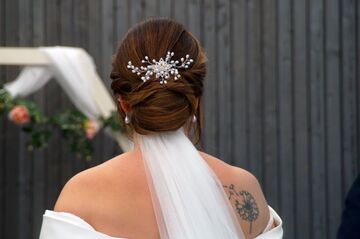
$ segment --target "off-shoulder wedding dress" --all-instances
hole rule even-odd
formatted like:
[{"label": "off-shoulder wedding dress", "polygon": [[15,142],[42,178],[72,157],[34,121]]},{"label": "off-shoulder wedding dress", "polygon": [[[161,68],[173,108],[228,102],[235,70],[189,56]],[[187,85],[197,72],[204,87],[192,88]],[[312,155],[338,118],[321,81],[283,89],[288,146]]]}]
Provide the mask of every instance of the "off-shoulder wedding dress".
[{"label": "off-shoulder wedding dress", "polygon": [[[220,181],[185,134],[184,129],[181,128],[175,131],[161,133],[153,135],[140,135],[135,133],[135,139],[139,144],[145,165],[146,173],[161,239],[244,239],[245,237],[237,219],[234,211]],[[46,210],[43,216],[43,222],[40,234],[40,239],[78,239],[82,238],[91,239],[125,239],[110,236],[95,230],[91,225],[81,218],[71,213]],[[262,234],[258,235],[256,239],[280,239],[283,235],[282,221],[278,214],[269,206],[270,218],[267,226]]]}]

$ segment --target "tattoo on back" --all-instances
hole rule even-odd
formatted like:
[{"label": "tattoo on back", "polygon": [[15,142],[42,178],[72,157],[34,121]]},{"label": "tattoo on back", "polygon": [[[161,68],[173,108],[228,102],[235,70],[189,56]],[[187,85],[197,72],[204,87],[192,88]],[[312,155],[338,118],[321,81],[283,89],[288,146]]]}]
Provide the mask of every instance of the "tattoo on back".
[{"label": "tattoo on back", "polygon": [[240,217],[242,219],[249,222],[250,223],[249,234],[253,233],[252,232],[252,223],[256,220],[258,219],[259,213],[259,209],[255,200],[251,193],[245,190],[239,191],[236,190],[234,184],[230,184],[229,186],[225,185],[223,185],[224,188],[228,196],[228,200],[233,200],[235,203],[236,210]]}]

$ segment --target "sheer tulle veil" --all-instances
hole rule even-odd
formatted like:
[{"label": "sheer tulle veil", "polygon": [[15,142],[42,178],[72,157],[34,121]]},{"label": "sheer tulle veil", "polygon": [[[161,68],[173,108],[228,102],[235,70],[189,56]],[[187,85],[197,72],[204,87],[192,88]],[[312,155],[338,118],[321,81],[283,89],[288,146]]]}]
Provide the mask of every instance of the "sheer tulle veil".
[{"label": "sheer tulle veil", "polygon": [[177,130],[148,135],[134,134],[134,141],[136,141],[140,148],[144,162],[155,213],[161,238],[164,239],[197,239],[201,238],[212,239],[241,239],[245,238],[236,218],[235,214],[218,178],[201,156],[196,148],[186,135],[183,127]]}]

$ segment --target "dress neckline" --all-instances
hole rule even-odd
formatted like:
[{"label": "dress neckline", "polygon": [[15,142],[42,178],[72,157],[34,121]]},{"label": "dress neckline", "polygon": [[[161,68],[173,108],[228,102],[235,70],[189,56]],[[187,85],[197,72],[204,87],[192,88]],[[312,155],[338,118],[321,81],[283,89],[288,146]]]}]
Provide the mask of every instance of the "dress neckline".
[{"label": "dress neckline", "polygon": [[[59,212],[51,210],[45,210],[44,217],[50,217],[50,218],[63,221],[67,223],[71,223],[75,225],[91,231],[106,238],[115,239],[127,239],[129,238],[118,237],[114,237],[102,232],[96,230],[95,228],[82,218],[72,213],[68,212]],[[268,233],[278,235],[282,235],[282,221],[281,219],[276,212],[272,207],[268,206],[270,212],[270,216],[268,224],[262,234],[259,235],[259,238],[263,238],[264,234]],[[277,223],[276,227],[272,228],[273,221],[277,222]]]},{"label": "dress neckline", "polygon": [[48,216],[59,220],[61,220],[61,216],[67,217],[62,219],[67,219],[65,218],[76,220],[71,222],[75,223],[78,226],[80,226],[86,229],[88,229],[100,235],[113,239],[126,239],[128,238],[118,237],[114,237],[102,232],[98,231],[90,224],[82,218],[72,213],[68,212],[59,212],[51,210],[45,210],[45,212],[44,216]]}]

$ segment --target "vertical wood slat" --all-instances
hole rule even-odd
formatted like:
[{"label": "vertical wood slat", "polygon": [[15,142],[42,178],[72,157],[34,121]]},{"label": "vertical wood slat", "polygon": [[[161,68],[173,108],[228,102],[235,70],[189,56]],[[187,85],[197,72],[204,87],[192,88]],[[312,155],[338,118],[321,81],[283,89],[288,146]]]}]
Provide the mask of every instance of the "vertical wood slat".
[{"label": "vertical wood slat", "polygon": [[[45,150],[36,150],[33,152],[32,173],[32,193],[31,197],[32,205],[32,238],[38,238],[42,221],[42,215],[46,207],[46,203],[45,184],[46,180],[45,175],[45,165],[46,155]],[[32,30],[33,34],[33,42],[34,46],[40,46],[44,44],[45,38],[45,25],[44,21],[45,13],[45,0],[34,0],[33,3],[33,10],[32,8],[33,16]],[[38,105],[40,110],[44,110],[45,106],[45,89],[38,91],[34,96],[34,100]]]},{"label": "vertical wood slat", "polygon": [[191,28],[192,33],[200,40],[202,39],[201,34],[201,16],[202,12],[201,9],[202,5],[201,4],[201,0],[189,0],[187,11],[189,15],[188,18],[188,23]]},{"label": "vertical wood slat", "polygon": [[311,238],[311,220],[308,219],[311,217],[311,201],[309,195],[311,195],[310,186],[311,181],[310,174],[310,168],[309,127],[310,123],[309,116],[309,76],[308,72],[309,68],[308,34],[309,36],[308,27],[309,21],[307,17],[308,9],[308,2],[304,1],[294,1],[294,21],[294,52],[293,72],[294,78],[294,135],[295,139],[294,146],[294,152],[295,166],[296,170],[295,175],[296,181],[295,190],[296,206],[294,215],[295,217],[296,225],[301,225],[301,229],[297,226],[295,227],[293,238]]},{"label": "vertical wood slat", "polygon": [[313,219],[312,230],[312,238],[328,238],[326,226],[326,200],[326,193],[324,189],[326,185],[325,174],[325,142],[324,138],[325,134],[325,125],[324,120],[325,114],[324,89],[325,85],[324,72],[324,54],[323,50],[324,34],[323,23],[324,15],[324,10],[323,1],[317,0],[309,1],[310,5],[309,7],[310,11],[309,19],[310,25],[310,44],[309,48],[310,52],[310,88],[311,126],[311,168],[312,190],[312,213],[311,218]]},{"label": "vertical wood slat", "polygon": [[131,0],[129,5],[131,10],[130,9],[130,13],[131,25],[137,24],[136,23],[143,19],[144,13],[142,6],[143,5],[143,1],[141,0]]},{"label": "vertical wood slat", "polygon": [[[360,86],[359,81],[360,77],[359,72],[359,36],[355,33],[359,34],[360,30],[356,29],[356,16],[359,22],[359,8],[360,5],[358,1],[348,1],[347,4],[340,1],[341,17],[340,26],[342,31],[341,36],[342,60],[340,66],[342,66],[341,71],[342,75],[341,94],[342,103],[341,107],[342,135],[343,133],[342,147],[343,169],[343,196],[347,192],[352,184],[359,169],[359,142],[360,144],[359,111],[360,102],[359,94]],[[356,4],[357,3],[358,7],[356,10]],[[358,22],[358,28],[359,28],[360,23]]]},{"label": "vertical wood slat", "polygon": [[[188,14],[189,16],[187,9],[188,3],[187,5],[188,0],[179,1],[173,0],[173,13],[172,17],[183,24],[187,26],[188,24]],[[210,11],[210,12],[216,9],[214,8],[208,10]],[[207,2],[206,0],[204,1]]]},{"label": "vertical wood slat", "polygon": [[[204,0],[204,37],[203,44],[206,49],[207,59],[208,57],[207,68],[207,76],[204,82],[204,86],[205,90],[203,98],[204,116],[204,129],[202,142],[204,147],[211,154],[216,154],[218,138],[217,133],[217,114],[213,113],[217,111],[217,97],[216,99],[217,92],[216,63],[216,49],[217,45],[216,34],[216,0]],[[175,12],[181,8],[175,7]],[[175,3],[180,3],[180,1],[175,1]]]},{"label": "vertical wood slat", "polygon": [[230,65],[230,6],[229,1],[226,0],[222,1],[217,1],[217,8],[218,12],[216,20],[216,28],[218,29],[217,36],[218,47],[216,53],[217,64],[218,68],[216,77],[218,94],[217,108],[215,113],[218,118],[218,135],[219,139],[218,150],[218,156],[223,160],[228,161],[232,160],[232,144],[231,142],[232,132],[231,126],[232,124],[231,120],[232,114],[231,110],[232,104]]},{"label": "vertical wood slat", "polygon": [[[61,144],[60,132],[54,131],[49,143],[49,147],[45,149],[46,154],[45,165],[46,189],[45,187],[46,203],[46,208],[53,208],[56,200],[58,196],[58,192],[61,166],[61,147],[57,146]],[[45,8],[45,15],[43,20],[45,20],[45,45],[50,46],[56,44],[60,38],[60,26],[58,23],[59,15],[57,3],[55,0],[46,1]],[[45,111],[46,115],[52,115],[56,114],[59,106],[61,106],[61,95],[57,94],[61,89],[59,85],[53,80],[44,86],[45,93],[45,99],[52,99],[45,101]]]},{"label": "vertical wood slat", "polygon": [[[3,132],[5,132],[5,121],[8,120],[4,117],[1,117],[0,122],[0,129],[2,133],[0,135],[0,215],[4,215],[5,209],[5,185],[6,181],[5,180],[5,149],[6,151],[5,144],[5,136]],[[1,45],[5,45],[5,34],[3,34],[3,32],[6,27],[5,5],[5,1],[1,1],[0,4],[0,28],[2,32],[2,34],[0,34],[0,43]],[[5,220],[4,216],[0,216],[0,237],[4,239],[4,228]],[[0,69],[0,84],[2,84],[6,78],[5,66],[1,66]]]},{"label": "vertical wood slat", "polygon": [[275,210],[279,210],[279,198],[280,190],[279,186],[280,180],[278,176],[280,172],[279,165],[279,154],[278,150],[279,140],[278,130],[279,126],[278,119],[278,104],[277,97],[278,91],[277,87],[278,83],[277,80],[278,78],[276,69],[277,67],[277,19],[277,7],[276,2],[266,1],[263,4],[262,9],[263,21],[262,19],[263,29],[262,27],[263,35],[262,39],[263,43],[262,48],[263,53],[262,57],[263,85],[264,90],[263,95],[264,112],[263,113],[264,127],[263,131],[264,143],[263,165],[264,169],[264,189],[269,203]]},{"label": "vertical wood slat", "polygon": [[[31,199],[32,183],[31,172],[32,166],[32,162],[33,158],[28,153],[26,146],[26,140],[27,142],[26,134],[22,132],[20,135],[19,148],[19,188],[19,220],[18,224],[21,225],[21,230],[19,230],[19,238],[31,238],[32,234],[31,215],[32,217],[31,202],[30,197]],[[32,45],[32,41],[33,37],[31,25],[32,25],[32,9],[31,2],[22,0],[19,0],[19,46],[25,46]]]},{"label": "vertical wood slat", "polygon": [[284,228],[289,235],[294,235],[295,225],[294,216],[294,168],[293,146],[294,142],[293,111],[293,95],[294,90],[293,85],[293,79],[292,50],[293,50],[291,30],[292,24],[292,2],[280,0],[278,2],[278,82],[279,118],[279,147],[280,169],[280,195],[281,209],[283,220],[287,222]]},{"label": "vertical wood slat", "polygon": [[260,14],[261,10],[261,0],[256,0],[254,1],[248,1],[248,24],[247,33],[248,37],[247,41],[248,55],[247,63],[248,76],[247,74],[248,82],[247,86],[248,96],[248,112],[246,112],[248,118],[249,126],[248,140],[249,142],[249,170],[262,182],[262,178],[263,174],[261,164],[263,153],[262,128],[263,127],[262,116],[262,83],[261,74],[259,66],[261,67],[261,51],[260,47],[261,39],[261,18]]},{"label": "vertical wood slat", "polygon": [[339,35],[340,31],[339,24],[339,4],[338,0],[326,1],[325,8],[325,25],[324,30],[326,34],[325,36],[325,60],[324,65],[325,69],[324,76],[326,80],[325,90],[325,116],[326,120],[325,127],[326,132],[325,136],[326,142],[326,148],[325,157],[326,163],[327,197],[328,201],[326,209],[328,213],[327,220],[327,232],[328,238],[336,238],[337,228],[340,222],[341,212],[341,194],[338,193],[341,191],[341,168],[341,161],[339,160],[341,157],[341,124],[339,112],[340,112],[340,71],[339,66],[340,39]]},{"label": "vertical wood slat", "polygon": [[[113,44],[116,40],[114,30],[113,32],[115,22],[113,20],[115,15],[113,1],[102,1],[103,16],[102,21],[103,36],[102,47],[102,63],[101,67],[104,71],[102,75],[102,78],[107,89],[110,93],[110,86],[111,82],[110,79],[111,65],[112,57],[115,52],[114,44]],[[103,151],[102,153],[103,161],[112,157],[114,152],[114,149],[118,147],[115,141],[107,134],[104,133],[97,136],[102,138],[101,139],[103,146]],[[143,17],[143,4],[140,5],[141,9],[142,15]]]},{"label": "vertical wood slat", "polygon": [[174,0],[157,0],[157,15],[159,16],[166,17],[170,17],[172,12],[172,4]]},{"label": "vertical wood slat", "polygon": [[[102,42],[102,37],[99,37],[99,32],[102,32],[102,14],[99,14],[99,12],[102,12],[102,1],[94,0],[89,0],[89,17],[90,15],[89,22],[91,28],[88,33],[89,43],[89,54],[92,56],[97,67],[98,74],[102,77],[103,72],[102,63],[103,65],[102,56]],[[94,138],[94,145],[93,160],[97,162],[102,158],[102,137],[97,134]],[[116,1],[119,2],[125,2],[123,1]]]},{"label": "vertical wood slat", "polygon": [[[247,136],[248,124],[246,114],[243,112],[247,112],[247,87],[246,83],[248,79],[246,73],[247,59],[245,54],[247,47],[247,5],[245,1],[232,1],[231,8],[231,30],[232,34],[231,41],[231,64],[233,79],[233,85],[232,89],[233,101],[232,109],[233,115],[233,123],[232,127],[233,131],[233,164],[238,167],[249,168],[248,157],[248,145]],[[209,121],[210,113],[205,121]],[[211,107],[208,111],[212,113]],[[207,103],[210,97],[207,97]],[[210,129],[206,129],[207,132]],[[206,140],[208,137],[205,137]]]},{"label": "vertical wood slat", "polygon": [[[75,44],[75,46],[80,46],[88,51],[90,43],[88,38],[90,29],[89,28],[89,22],[91,17],[89,7],[89,1],[83,1],[77,2],[73,0],[71,3],[71,11],[70,9],[71,14],[73,35],[72,37]],[[88,162],[80,159],[75,157],[71,158],[73,166],[75,172],[79,172],[89,167]],[[66,101],[63,109],[73,107],[72,103],[62,98],[62,102]],[[99,11],[103,10],[103,7],[96,10]],[[100,150],[102,151],[102,147],[99,145]],[[109,19],[111,17],[106,15]],[[101,49],[103,47],[97,46]],[[105,2],[111,2],[110,0]],[[102,17],[105,14],[101,14]]]},{"label": "vertical wood slat", "polygon": [[[2,215],[5,215],[5,194],[6,190],[5,185],[6,185],[5,172],[6,163],[5,156],[6,149],[5,144],[6,138],[4,133],[6,129],[5,127],[7,118],[1,116],[0,123],[0,128],[1,132],[0,137],[0,237],[3,238],[5,237],[5,217]],[[5,4],[5,1],[0,1],[0,29],[2,29],[2,34],[0,34],[0,39],[1,45],[6,45],[6,40],[4,32],[6,28]],[[0,70],[0,83],[3,84],[6,78],[6,74],[5,67],[1,65]]]},{"label": "vertical wood slat", "polygon": [[[20,141],[20,128],[8,121],[5,121],[5,132],[1,132],[5,135],[5,145],[4,147],[6,150],[4,154],[5,165],[4,170],[5,183],[4,187],[5,191],[4,196],[4,210],[3,215],[5,219],[4,224],[4,233],[3,231],[4,238],[19,238],[19,224],[18,226],[20,212],[19,209],[19,195],[20,191],[19,186],[19,164],[20,156],[17,144],[18,145]],[[6,26],[2,34],[5,34],[5,46],[15,46],[19,44],[19,2],[17,1],[5,0],[5,19],[13,24],[5,24]],[[5,82],[15,78],[18,67],[10,67],[5,69]]]},{"label": "vertical wood slat", "polygon": [[157,0],[147,0],[149,1],[144,1],[144,17],[147,18],[157,16]]},{"label": "vertical wood slat", "polygon": [[[62,0],[59,7],[60,9],[60,17],[59,21],[60,27],[60,39],[61,45],[72,45],[73,42],[75,42],[75,36],[74,32],[75,30],[74,15],[73,0]],[[68,145],[63,141],[59,142],[59,147],[61,147],[62,158],[61,163],[61,172],[60,185],[64,185],[71,177],[75,173],[73,172],[75,158],[73,154],[69,152]],[[60,93],[61,101],[61,108],[63,109],[67,108],[72,107],[72,104],[65,93],[62,91],[58,93]]]}]

